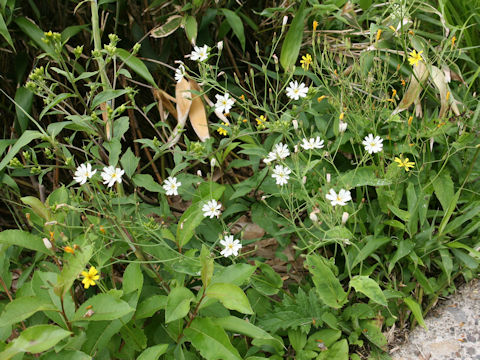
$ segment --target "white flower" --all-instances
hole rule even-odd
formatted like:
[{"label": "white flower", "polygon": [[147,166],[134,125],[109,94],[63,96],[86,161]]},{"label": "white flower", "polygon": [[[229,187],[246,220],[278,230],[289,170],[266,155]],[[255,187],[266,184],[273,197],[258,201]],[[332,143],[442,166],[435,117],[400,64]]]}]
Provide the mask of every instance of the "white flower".
[{"label": "white flower", "polygon": [[316,138],[311,138],[307,140],[305,137],[302,141],[304,142],[301,145],[303,149],[308,150],[316,149],[320,149],[324,147],[324,141],[319,139],[321,138],[317,136]]},{"label": "white flower", "polygon": [[217,101],[215,105],[215,110],[220,112],[223,113],[229,113],[229,112],[235,102],[235,100],[229,97],[231,96],[227,93],[226,92],[223,96],[219,95],[215,95]]},{"label": "white flower", "polygon": [[104,180],[103,184],[107,184],[107,187],[112,187],[115,183],[116,182],[120,184],[121,182],[122,184],[122,178],[121,178],[125,171],[119,168],[114,168],[113,166],[103,167],[103,173],[102,171],[101,176]]},{"label": "white flower", "polygon": [[342,133],[346,131],[348,125],[347,123],[340,120],[339,125],[339,132]]},{"label": "white flower", "polygon": [[74,174],[74,180],[80,184],[81,185],[83,184],[95,174],[97,170],[92,171],[92,167],[90,163],[85,164],[85,163],[77,167],[76,171]]},{"label": "white flower", "polygon": [[184,65],[180,64],[178,68],[175,71],[175,79],[178,84],[184,77],[185,75],[185,69]]},{"label": "white flower", "polygon": [[282,143],[279,143],[275,145],[273,150],[268,154],[267,158],[263,160],[267,164],[275,160],[280,160],[284,159],[290,155],[290,152],[287,145]]},{"label": "white flower", "polygon": [[326,199],[331,201],[331,205],[334,206],[338,205],[343,206],[347,204],[345,203],[351,200],[351,196],[350,191],[342,189],[340,190],[338,194],[336,193],[334,189],[330,189],[329,193],[326,195]]},{"label": "white flower", "polygon": [[164,181],[163,188],[165,189],[166,193],[166,195],[178,195],[178,189],[181,185],[181,182],[178,182],[176,177],[169,177]]},{"label": "white flower", "polygon": [[382,151],[383,147],[383,139],[378,136],[377,135],[374,139],[373,134],[369,134],[369,135],[365,137],[364,141],[361,143],[365,146],[365,150],[370,154],[375,153]]},{"label": "white flower", "polygon": [[212,199],[205,204],[203,205],[202,210],[204,212],[204,216],[207,217],[213,218],[214,217],[218,217],[221,213],[220,209],[221,207],[221,203],[218,203],[216,200]]},{"label": "white flower", "polygon": [[229,235],[225,237],[225,239],[220,241],[220,244],[224,246],[225,248],[221,251],[221,255],[225,257],[232,255],[238,256],[238,253],[242,246],[239,240],[234,240],[234,236],[233,235]]},{"label": "white flower", "polygon": [[290,99],[297,100],[300,98],[302,98],[306,97],[308,91],[308,87],[306,87],[304,83],[298,84],[298,80],[297,82],[296,80],[289,83],[289,87],[286,88],[286,94]]},{"label": "white flower", "polygon": [[279,185],[283,185],[287,184],[289,179],[289,175],[292,171],[287,167],[285,167],[281,165],[276,165],[274,171],[273,169],[274,174],[272,174],[272,177],[276,179],[276,184]]},{"label": "white flower", "polygon": [[200,62],[204,61],[208,58],[209,54],[209,50],[207,45],[205,45],[202,47],[194,46],[194,50],[192,51],[190,56],[191,60],[197,61]]}]

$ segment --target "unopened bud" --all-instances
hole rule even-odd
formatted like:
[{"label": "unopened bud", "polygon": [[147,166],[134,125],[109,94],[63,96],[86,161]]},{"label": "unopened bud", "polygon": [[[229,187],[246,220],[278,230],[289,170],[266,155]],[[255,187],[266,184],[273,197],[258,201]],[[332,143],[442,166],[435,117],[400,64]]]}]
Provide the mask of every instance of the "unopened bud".
[{"label": "unopened bud", "polygon": [[294,153],[298,153],[299,149],[298,150],[298,145],[294,145]]},{"label": "unopened bud", "polygon": [[430,137],[430,150],[433,151],[434,140],[433,136],[431,139]]},{"label": "unopened bud", "polygon": [[316,212],[311,212],[309,215],[310,220],[313,222],[317,222],[318,220],[318,218],[316,214],[314,213]]},{"label": "unopened bud", "polygon": [[326,179],[327,183],[330,183],[331,179],[331,174],[329,173],[326,174]]},{"label": "unopened bud", "polygon": [[282,26],[285,26],[287,24],[288,20],[288,16],[286,15],[283,17]]},{"label": "unopened bud", "polygon": [[219,41],[217,44],[217,47],[219,51],[222,51],[223,47],[223,41]]},{"label": "unopened bud", "polygon": [[298,129],[298,122],[295,118],[293,121],[292,119],[292,123],[295,131],[296,130]]},{"label": "unopened bud", "polygon": [[343,120],[340,120],[339,125],[339,132],[342,133],[346,131],[348,125],[347,123],[342,121]]},{"label": "unopened bud", "polygon": [[216,159],[214,158],[212,158],[210,162],[211,167],[214,168],[216,164]]},{"label": "unopened bud", "polygon": [[52,249],[52,245],[50,241],[46,238],[44,238],[42,239],[44,244],[47,249]]},{"label": "unopened bud", "polygon": [[342,217],[342,224],[345,224],[347,221],[349,217],[349,213],[347,212],[343,212]]},{"label": "unopened bud", "polygon": [[201,170],[197,170],[197,176],[202,177],[203,176]]},{"label": "unopened bud", "polygon": [[302,181],[303,184],[306,184],[307,180],[307,177],[305,176],[303,176]]}]

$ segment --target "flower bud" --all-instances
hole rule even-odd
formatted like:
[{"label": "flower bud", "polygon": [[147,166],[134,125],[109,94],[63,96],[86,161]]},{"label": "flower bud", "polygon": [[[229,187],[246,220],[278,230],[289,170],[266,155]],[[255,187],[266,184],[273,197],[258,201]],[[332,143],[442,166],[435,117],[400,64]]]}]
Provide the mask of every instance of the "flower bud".
[{"label": "flower bud", "polygon": [[342,133],[346,131],[348,125],[347,123],[342,121],[343,120],[340,120],[339,125],[339,132]]},{"label": "flower bud", "polygon": [[331,174],[329,173],[326,174],[326,179],[327,183],[330,183],[331,179]]},{"label": "flower bud", "polygon": [[197,170],[197,176],[202,177],[203,176],[201,170]]},{"label": "flower bud", "polygon": [[292,119],[292,123],[295,131],[296,130],[298,129],[298,122],[295,118],[293,121]]},{"label": "flower bud", "polygon": [[219,51],[222,51],[223,49],[223,41],[219,41],[217,44],[217,47]]},{"label": "flower bud", "polygon": [[342,224],[345,224],[347,221],[349,217],[349,213],[347,212],[343,212],[342,217]]},{"label": "flower bud", "polygon": [[214,158],[212,158],[210,162],[211,167],[214,168],[216,164],[216,159]]},{"label": "flower bud", "polygon": [[52,249],[52,245],[50,241],[46,238],[44,238],[42,239],[44,244],[47,249]]}]

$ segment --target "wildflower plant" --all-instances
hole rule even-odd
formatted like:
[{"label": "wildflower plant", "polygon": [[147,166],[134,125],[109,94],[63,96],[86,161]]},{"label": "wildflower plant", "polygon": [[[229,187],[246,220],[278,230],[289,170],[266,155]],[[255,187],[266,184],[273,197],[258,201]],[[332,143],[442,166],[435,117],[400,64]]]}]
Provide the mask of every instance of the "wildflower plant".
[{"label": "wildflower plant", "polygon": [[[167,81],[157,82],[158,72],[141,60],[139,44],[127,51],[118,35],[100,37],[98,2],[90,2],[93,51],[71,47],[61,34],[45,32],[39,66],[32,71],[26,84],[43,103],[43,108],[30,121],[37,129],[24,131],[14,146],[10,140],[0,147],[0,178],[8,206],[23,206],[15,213],[22,228],[0,232],[1,280],[9,300],[0,303],[0,359],[39,353],[46,358],[143,358],[240,359],[244,358],[359,359],[357,352],[366,351],[380,358],[387,349],[386,333],[398,324],[424,324],[422,312],[455,287],[454,279],[475,277],[478,269],[479,172],[478,110],[467,88],[446,80],[446,66],[453,66],[459,55],[452,50],[462,39],[437,41],[436,48],[415,32],[413,15],[431,12],[425,3],[410,7],[405,2],[397,1],[351,11],[299,4],[294,18],[269,19],[278,31],[267,47],[254,46],[241,33],[242,17],[224,7],[208,14],[222,18],[221,35],[231,31],[239,43],[207,41],[194,16],[201,8],[194,4],[181,9],[194,15],[175,15],[150,33],[156,39],[165,39],[176,26],[187,34],[189,47],[168,64]],[[224,58],[233,58],[248,46],[253,58],[239,66],[224,67]],[[23,176],[33,180],[34,188],[24,195],[18,188]],[[23,270],[13,290],[10,268]],[[344,31],[352,23],[363,28],[369,23],[365,31]],[[12,326],[21,334],[7,341]],[[29,259],[21,263],[13,258],[21,253]],[[42,346],[29,342],[43,335]]]}]

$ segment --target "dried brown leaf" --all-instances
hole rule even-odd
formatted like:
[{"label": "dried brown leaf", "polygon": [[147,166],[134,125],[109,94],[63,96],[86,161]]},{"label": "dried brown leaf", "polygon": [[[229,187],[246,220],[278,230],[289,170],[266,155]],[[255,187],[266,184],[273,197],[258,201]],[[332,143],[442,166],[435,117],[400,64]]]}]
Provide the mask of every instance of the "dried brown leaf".
[{"label": "dried brown leaf", "polygon": [[176,98],[176,105],[178,126],[184,127],[187,118],[192,104],[192,95],[190,91],[191,89],[191,85],[189,81],[182,77],[182,80],[177,83],[175,92]]},{"label": "dried brown leaf", "polygon": [[[195,132],[201,141],[204,141],[210,137],[209,132],[205,106],[202,100],[202,96],[197,94],[192,94],[192,103],[190,109],[189,115],[190,121]],[[198,84],[194,81],[190,79],[191,88],[201,93],[201,89]]]},{"label": "dried brown leaf", "polygon": [[417,100],[422,89],[423,83],[427,80],[429,73],[424,63],[421,61],[414,66],[414,73],[411,77],[410,84],[402,99],[392,114],[393,115],[397,114],[409,108],[415,100]]}]

